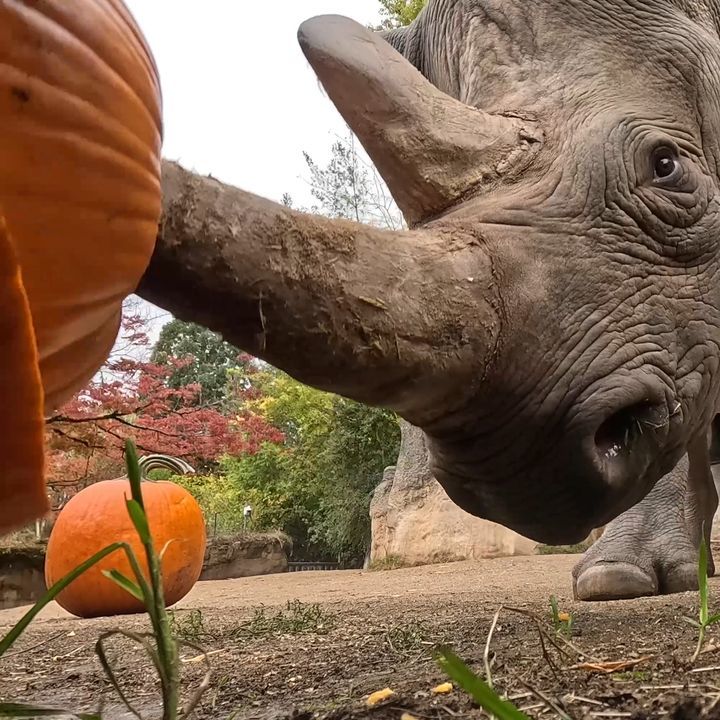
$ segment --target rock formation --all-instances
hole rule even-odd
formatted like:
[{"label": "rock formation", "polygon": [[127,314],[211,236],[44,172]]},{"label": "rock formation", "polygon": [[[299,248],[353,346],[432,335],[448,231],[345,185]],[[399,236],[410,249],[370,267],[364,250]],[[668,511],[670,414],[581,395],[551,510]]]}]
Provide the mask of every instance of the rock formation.
[{"label": "rock formation", "polygon": [[281,533],[244,533],[232,536],[208,538],[203,569],[200,580],[216,580],[288,572],[288,557],[292,547],[290,539]]},{"label": "rock formation", "polygon": [[403,421],[401,425],[402,439],[397,466],[386,469],[383,480],[374,493],[370,508],[372,528],[370,563],[393,561],[411,565],[447,561],[516,555],[533,554],[537,544],[497,524],[477,518],[465,512],[453,503],[432,475],[429,466],[427,449],[422,431]]}]

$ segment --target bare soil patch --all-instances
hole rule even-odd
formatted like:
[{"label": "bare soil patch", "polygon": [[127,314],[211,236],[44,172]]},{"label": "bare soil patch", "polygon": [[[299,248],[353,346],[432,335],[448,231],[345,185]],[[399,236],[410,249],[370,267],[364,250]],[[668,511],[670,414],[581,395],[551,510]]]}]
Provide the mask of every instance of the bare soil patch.
[{"label": "bare soil patch", "polygon": [[[512,605],[539,617],[545,633],[545,650],[533,618],[504,610],[490,643],[494,684],[532,717],[558,717],[558,709],[573,718],[720,718],[720,630],[709,631],[709,648],[692,667],[686,664],[694,649],[697,631],[681,619],[698,611],[696,593],[594,605],[572,601],[570,571],[578,556],[538,556],[449,564],[379,572],[344,571],[296,573],[200,583],[175,611],[177,633],[209,651],[214,677],[197,716],[204,718],[266,718],[399,719],[406,711],[420,720],[484,717],[459,690],[436,696],[431,689],[445,680],[429,653],[436,644],[448,644],[482,676],[485,645],[492,620],[500,605]],[[146,626],[142,616],[82,621],[70,618],[55,606],[47,609],[0,665],[0,701],[26,700],[93,711],[104,701],[107,718],[129,718],[113,699],[94,654],[94,642],[102,631],[117,627],[140,631]],[[139,709],[151,714],[156,705],[155,681],[139,650],[119,644],[114,654],[120,676]],[[556,637],[550,621],[549,595],[556,595],[561,609],[573,614],[572,647]],[[183,652],[183,672],[188,691],[201,680],[204,671],[196,650]],[[636,665],[613,675],[576,667],[586,661],[642,660]],[[370,693],[388,687],[396,692],[388,703],[371,709],[364,702]],[[2,632],[23,613],[20,608],[0,612]],[[711,593],[719,597],[713,608],[720,607],[720,583],[711,580]]]}]

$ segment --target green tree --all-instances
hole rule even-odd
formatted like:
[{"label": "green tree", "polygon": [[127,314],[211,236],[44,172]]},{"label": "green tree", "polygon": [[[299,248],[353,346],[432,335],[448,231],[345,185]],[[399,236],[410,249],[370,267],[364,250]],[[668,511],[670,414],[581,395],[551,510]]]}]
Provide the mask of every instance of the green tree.
[{"label": "green tree", "polygon": [[[308,559],[337,559],[352,564],[361,562],[368,546],[370,533],[369,504],[372,493],[381,479],[384,468],[395,461],[399,447],[399,427],[397,419],[392,413],[363,405],[304,386],[285,374],[272,368],[250,374],[247,380],[256,392],[256,398],[248,407],[285,434],[284,448],[267,444],[255,456],[226,458],[220,466],[244,496],[256,492],[257,501],[273,509],[273,518],[260,506],[256,510],[270,522],[283,522],[275,526],[263,524],[257,529],[281,529],[293,538],[296,555]],[[232,371],[231,382],[235,382],[242,371]]]},{"label": "green tree", "polygon": [[[331,157],[325,168],[320,166],[305,152],[304,157],[310,173],[311,192],[317,203],[308,209],[312,212],[334,218],[341,218],[392,229],[402,229],[403,219],[387,188],[372,164],[358,147],[355,137],[348,127],[345,135],[337,138],[331,147]],[[282,198],[285,204],[291,204],[291,198],[287,194]]]},{"label": "green tree", "polygon": [[225,398],[228,370],[243,365],[245,361],[238,349],[223,340],[221,336],[201,326],[174,319],[163,327],[152,353],[151,362],[161,364],[165,363],[169,357],[191,360],[187,364],[174,371],[168,379],[169,387],[177,388],[196,383],[202,388],[199,404],[204,406],[221,404]]},{"label": "green tree", "polygon": [[405,26],[411,23],[417,16],[427,3],[427,0],[379,0],[381,5],[381,14],[383,18],[382,28],[389,29]]},{"label": "green tree", "polygon": [[373,492],[382,479],[384,468],[395,463],[398,455],[400,438],[398,419],[393,413],[335,397],[332,409],[332,432],[328,435],[322,461],[324,485],[320,503],[318,535],[331,551],[345,562],[357,562],[363,559],[369,545],[371,529],[369,507]]}]

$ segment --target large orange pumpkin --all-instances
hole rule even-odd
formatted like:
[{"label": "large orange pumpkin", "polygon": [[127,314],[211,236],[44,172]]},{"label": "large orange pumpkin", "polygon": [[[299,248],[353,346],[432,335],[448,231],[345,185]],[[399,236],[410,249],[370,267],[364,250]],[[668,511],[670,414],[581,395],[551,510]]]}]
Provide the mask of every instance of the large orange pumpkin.
[{"label": "large orange pumpkin", "polygon": [[[46,582],[49,587],[76,567],[112,542],[125,541],[132,547],[147,576],[148,568],[140,540],[127,512],[124,499],[132,497],[129,481],[123,478],[96,483],[87,487],[71,499],[59,514],[48,542],[45,565]],[[166,605],[170,606],[184,597],[196,583],[202,570],[206,541],[205,523],[202,512],[194,498],[184,489],[174,483],[143,481],[142,486],[143,498],[154,543],[158,552],[165,548],[162,560],[163,582]],[[108,556],[70,584],[57,598],[57,602],[69,612],[80,617],[93,617],[143,612],[143,604],[102,574],[103,570],[117,569],[129,578],[134,578],[126,553],[119,551]]]},{"label": "large orange pumpkin", "polygon": [[122,300],[134,291],[152,255],[161,208],[160,172],[161,98],[156,66],[142,35],[121,0],[0,0],[0,213],[8,230],[0,235],[0,281],[7,284],[0,294],[0,374],[3,378],[3,411],[0,415],[0,532],[29,521],[47,511],[42,471],[42,413],[55,409],[86,383],[106,359],[118,332]]}]

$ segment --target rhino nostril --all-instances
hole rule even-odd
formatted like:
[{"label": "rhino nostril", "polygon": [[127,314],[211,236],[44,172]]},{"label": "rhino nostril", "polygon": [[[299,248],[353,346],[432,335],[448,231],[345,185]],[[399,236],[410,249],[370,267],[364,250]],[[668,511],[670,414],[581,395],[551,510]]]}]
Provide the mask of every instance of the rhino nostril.
[{"label": "rhino nostril", "polygon": [[623,408],[606,419],[597,430],[595,436],[595,446],[600,457],[606,460],[610,460],[632,449],[637,439],[645,434],[665,427],[669,421],[667,407],[644,401]]}]

